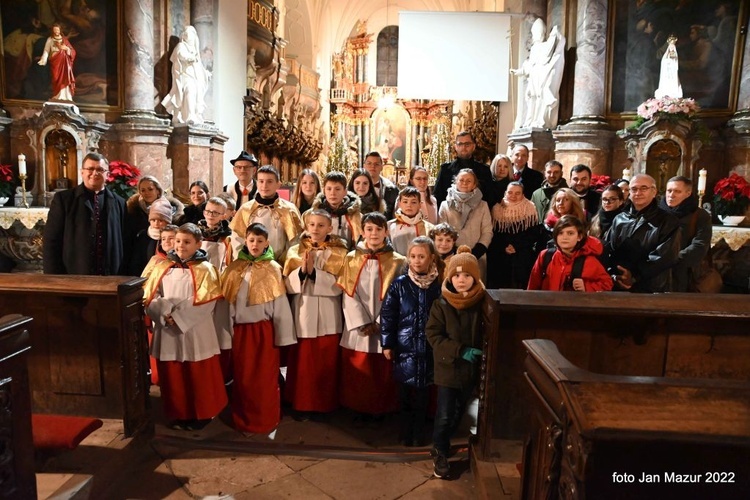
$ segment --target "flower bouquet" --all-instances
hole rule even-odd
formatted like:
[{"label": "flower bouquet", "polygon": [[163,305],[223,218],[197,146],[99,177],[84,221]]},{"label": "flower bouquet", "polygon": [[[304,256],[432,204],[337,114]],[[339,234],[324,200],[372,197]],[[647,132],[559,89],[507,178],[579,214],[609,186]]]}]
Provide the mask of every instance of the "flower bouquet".
[{"label": "flower bouquet", "polygon": [[14,180],[14,174],[11,165],[0,165],[0,198],[4,198],[5,202],[0,204],[2,207],[13,195],[15,187]]},{"label": "flower bouquet", "polygon": [[674,98],[666,96],[659,98],[651,98],[640,105],[637,109],[638,117],[644,121],[649,120],[655,117],[660,118],[666,118],[671,120],[690,119],[700,110],[700,106],[691,98]]},{"label": "flower bouquet", "polygon": [[732,216],[737,216],[744,218],[750,204],[750,183],[743,177],[735,173],[718,181],[714,187],[714,212],[721,218]]},{"label": "flower bouquet", "polygon": [[121,197],[126,200],[136,192],[139,179],[141,175],[141,171],[136,167],[124,162],[115,160],[109,163],[109,172],[107,178],[107,187],[112,191]]},{"label": "flower bouquet", "polygon": [[591,189],[598,192],[602,192],[604,189],[606,187],[612,183],[612,178],[608,175],[600,175],[594,174],[591,179],[590,188]]}]

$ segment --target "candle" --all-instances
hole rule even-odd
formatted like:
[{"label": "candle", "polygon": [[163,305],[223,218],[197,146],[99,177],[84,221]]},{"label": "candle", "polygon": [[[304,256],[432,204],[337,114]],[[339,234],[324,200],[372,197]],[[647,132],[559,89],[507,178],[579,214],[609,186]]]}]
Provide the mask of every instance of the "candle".
[{"label": "candle", "polygon": [[705,193],[707,180],[707,171],[708,170],[704,169],[699,170],[698,188],[698,192],[701,194]]},{"label": "candle", "polygon": [[622,178],[625,180],[629,181],[631,178],[631,171],[629,168],[625,168],[622,172]]},{"label": "candle", "polygon": [[26,166],[26,158],[24,154],[20,154],[19,156],[18,154],[18,159],[19,175],[26,175],[27,171]]}]

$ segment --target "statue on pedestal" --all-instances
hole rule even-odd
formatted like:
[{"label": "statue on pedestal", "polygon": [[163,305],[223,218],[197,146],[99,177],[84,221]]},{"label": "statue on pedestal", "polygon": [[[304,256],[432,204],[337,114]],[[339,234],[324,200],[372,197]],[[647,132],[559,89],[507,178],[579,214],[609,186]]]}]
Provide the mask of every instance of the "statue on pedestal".
[{"label": "statue on pedestal", "polygon": [[256,49],[254,48],[250,48],[247,58],[247,89],[253,89],[255,85],[257,70],[255,61]]},{"label": "statue on pedestal", "polygon": [[187,26],[182,33],[181,40],[175,48],[170,59],[172,66],[172,87],[169,94],[161,101],[167,112],[173,115],[172,121],[174,125],[183,124],[199,124],[204,122],[203,115],[205,108],[205,98],[211,74],[204,68],[200,56],[200,46],[197,32],[193,26]]},{"label": "statue on pedestal", "polygon": [[526,76],[525,109],[519,112],[516,122],[517,128],[528,127],[550,129],[556,127],[558,118],[559,92],[564,65],[565,38],[558,30],[557,26],[553,27],[546,41],[544,40],[545,24],[541,19],[536,19],[532,25],[532,45],[528,57],[519,69],[511,69],[511,73],[517,76]]},{"label": "statue on pedestal", "polygon": [[659,98],[667,96],[674,98],[683,98],[683,93],[678,74],[679,64],[676,46],[677,38],[673,35],[667,39],[668,46],[662,57],[661,62],[659,85],[655,92],[654,97]]},{"label": "statue on pedestal", "polygon": [[62,35],[60,24],[52,24],[51,33],[46,42],[43,53],[37,65],[45,66],[49,61],[51,75],[53,94],[52,99],[61,100],[72,101],[75,90],[75,77],[73,73],[73,63],[76,57],[76,52],[70,43],[67,37]]}]

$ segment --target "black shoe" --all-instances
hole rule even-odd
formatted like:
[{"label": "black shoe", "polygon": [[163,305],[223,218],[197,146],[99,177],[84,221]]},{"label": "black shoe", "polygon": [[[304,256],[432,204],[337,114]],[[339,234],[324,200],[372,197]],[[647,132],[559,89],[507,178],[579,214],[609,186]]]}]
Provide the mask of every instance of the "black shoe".
[{"label": "black shoe", "polygon": [[448,460],[445,454],[438,452],[433,460],[434,468],[434,476],[443,479],[448,479],[450,472],[450,468]]}]

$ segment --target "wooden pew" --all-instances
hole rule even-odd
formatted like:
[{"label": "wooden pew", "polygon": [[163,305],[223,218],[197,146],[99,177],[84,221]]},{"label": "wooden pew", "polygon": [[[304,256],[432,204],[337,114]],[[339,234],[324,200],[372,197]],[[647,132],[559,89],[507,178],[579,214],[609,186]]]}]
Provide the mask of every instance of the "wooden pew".
[{"label": "wooden pew", "polygon": [[122,419],[126,437],[152,425],[148,403],[148,349],[143,319],[142,292],[143,278],[125,277],[37,275],[11,274],[0,276],[0,310],[13,310],[35,319],[30,326],[32,349],[29,356],[29,371],[33,412]]},{"label": "wooden pew", "polygon": [[553,342],[546,340],[527,340],[522,343],[528,351],[525,367],[525,374],[533,401],[529,437],[524,453],[522,477],[522,499],[558,498],[657,499],[750,498],[750,382],[713,379],[617,376],[596,374],[580,369],[562,356]]},{"label": "wooden pew", "polygon": [[636,376],[712,378],[730,380],[750,380],[750,306],[746,295],[675,294],[575,293],[505,290],[489,290],[487,308],[487,343],[481,395],[478,456],[484,460],[497,459],[498,439],[522,439],[529,429],[530,405],[525,395],[526,387],[523,372],[525,352],[521,341],[529,339],[548,339],[554,341],[563,356],[582,369],[603,374]]},{"label": "wooden pew", "polygon": [[[37,493],[34,466],[34,451],[31,426],[31,410],[27,364],[30,348],[29,328],[33,318],[16,316],[0,320],[0,498],[36,498]],[[4,308],[4,312],[12,309]]]}]

